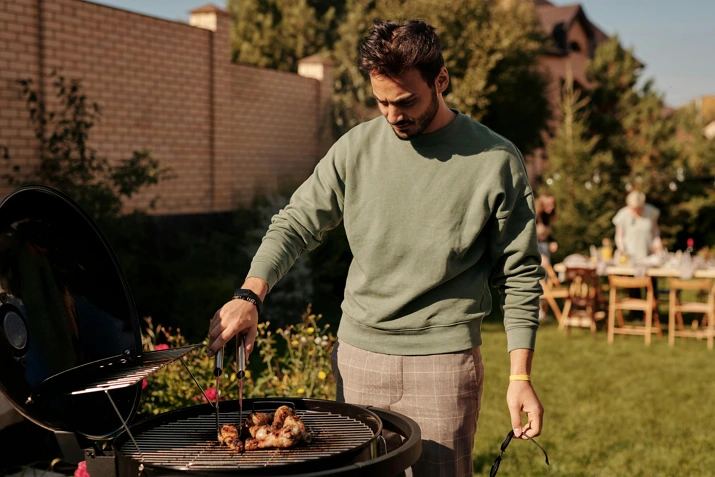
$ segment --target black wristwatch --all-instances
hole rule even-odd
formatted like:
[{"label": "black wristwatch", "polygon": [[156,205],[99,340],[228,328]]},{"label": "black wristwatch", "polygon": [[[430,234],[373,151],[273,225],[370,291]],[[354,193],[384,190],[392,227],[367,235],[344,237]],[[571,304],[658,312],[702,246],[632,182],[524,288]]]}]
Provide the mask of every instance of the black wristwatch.
[{"label": "black wristwatch", "polygon": [[259,315],[260,315],[262,307],[262,301],[258,295],[249,289],[238,289],[234,292],[233,299],[239,299],[247,301],[255,305]]}]

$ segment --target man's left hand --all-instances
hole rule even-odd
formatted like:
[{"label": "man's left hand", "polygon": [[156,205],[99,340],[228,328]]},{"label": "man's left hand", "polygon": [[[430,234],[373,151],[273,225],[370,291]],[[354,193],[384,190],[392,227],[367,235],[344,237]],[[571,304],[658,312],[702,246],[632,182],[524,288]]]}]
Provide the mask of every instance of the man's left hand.
[{"label": "man's left hand", "polygon": [[[507,393],[507,402],[511,417],[511,422],[515,437],[523,439],[527,439],[523,434],[532,438],[540,435],[542,428],[543,416],[544,410],[536,393],[529,381],[511,381]],[[522,425],[521,412],[526,413],[527,419],[527,423]]]}]

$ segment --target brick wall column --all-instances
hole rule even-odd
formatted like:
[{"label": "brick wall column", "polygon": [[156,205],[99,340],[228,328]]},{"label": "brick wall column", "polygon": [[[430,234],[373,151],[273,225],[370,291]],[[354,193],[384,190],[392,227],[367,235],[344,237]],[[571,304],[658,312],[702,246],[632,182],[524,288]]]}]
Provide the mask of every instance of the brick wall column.
[{"label": "brick wall column", "polygon": [[207,52],[210,60],[209,90],[210,142],[210,186],[209,190],[210,198],[210,207],[208,211],[218,211],[229,210],[234,207],[236,200],[231,190],[232,179],[226,172],[230,159],[230,126],[231,122],[230,97],[230,13],[215,6],[209,4],[191,11],[190,25],[212,31]]},{"label": "brick wall column", "polygon": [[316,129],[316,156],[321,159],[332,145],[334,141],[333,131],[332,104],[332,97],[334,90],[333,65],[332,61],[317,54],[302,59],[298,61],[298,74],[301,76],[318,80],[318,89],[316,105],[318,112],[318,122]]}]

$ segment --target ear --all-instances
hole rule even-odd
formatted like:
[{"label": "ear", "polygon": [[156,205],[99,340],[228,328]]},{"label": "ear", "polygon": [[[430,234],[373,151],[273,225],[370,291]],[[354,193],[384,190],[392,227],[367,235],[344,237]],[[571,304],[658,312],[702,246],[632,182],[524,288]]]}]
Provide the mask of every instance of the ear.
[{"label": "ear", "polygon": [[442,68],[435,81],[435,85],[439,94],[442,94],[447,88],[449,84],[449,75],[446,67],[442,67]]}]

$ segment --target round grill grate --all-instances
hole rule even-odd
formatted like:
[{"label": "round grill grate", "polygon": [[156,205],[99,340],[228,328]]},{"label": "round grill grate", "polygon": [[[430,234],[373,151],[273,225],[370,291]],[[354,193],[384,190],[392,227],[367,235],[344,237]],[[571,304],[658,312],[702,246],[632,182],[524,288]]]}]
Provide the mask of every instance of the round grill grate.
[{"label": "round grill grate", "polygon": [[[251,469],[293,464],[335,456],[354,449],[373,439],[374,433],[366,424],[348,417],[328,412],[297,410],[296,414],[301,418],[312,435],[312,442],[289,449],[273,449],[249,451],[241,454],[218,444],[216,436],[215,415],[210,414],[175,420],[145,430],[135,436],[141,455],[129,439],[120,448],[122,454],[150,466],[157,466],[178,470],[206,470]],[[247,412],[240,418],[238,412],[220,413],[220,423],[238,424],[247,416]]]}]

